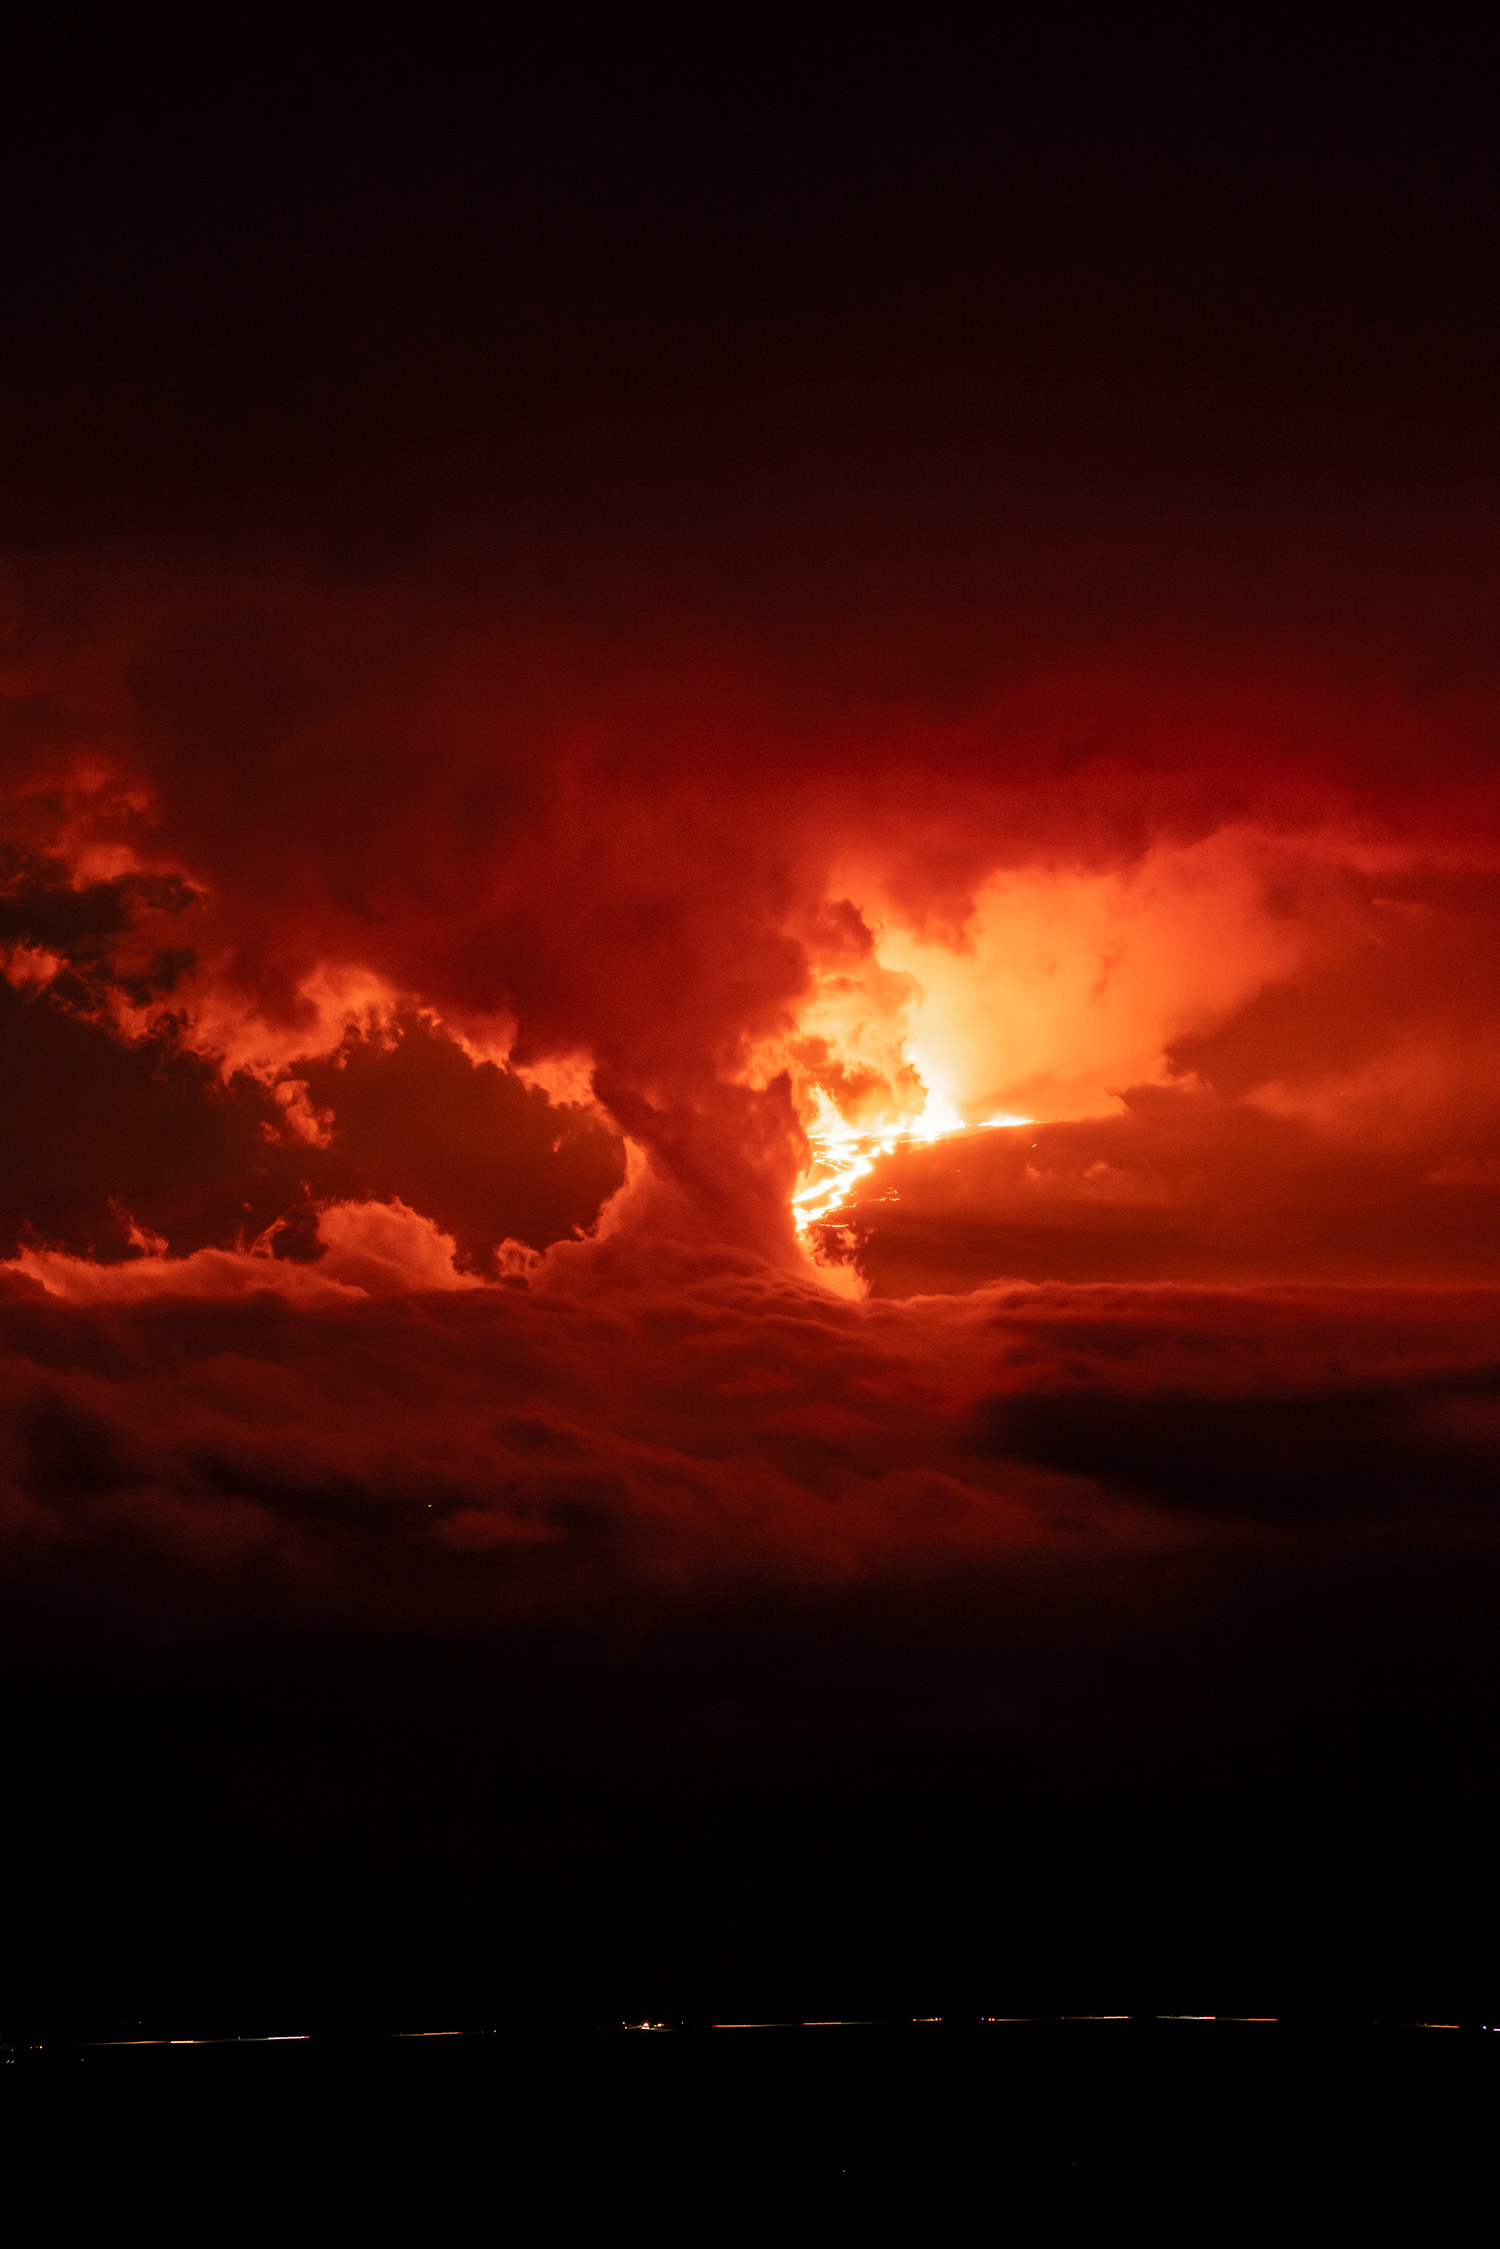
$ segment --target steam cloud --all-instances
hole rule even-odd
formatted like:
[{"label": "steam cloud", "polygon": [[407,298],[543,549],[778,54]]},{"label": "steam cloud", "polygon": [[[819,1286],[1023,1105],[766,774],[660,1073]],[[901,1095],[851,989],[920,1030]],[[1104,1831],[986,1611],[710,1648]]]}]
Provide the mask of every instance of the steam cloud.
[{"label": "steam cloud", "polygon": [[[1476,847],[1475,699],[1417,705],[1396,680],[1352,694],[1184,668],[1173,692],[1160,656],[996,672],[962,720],[937,720],[895,691],[859,715],[749,657],[662,638],[654,652],[479,621],[461,631],[416,599],[245,585],[145,597],[97,588],[90,632],[23,601],[13,636],[4,935],[11,1535],[41,1584],[65,1565],[164,1619],[195,1571],[223,1603],[441,1616],[729,1580],[944,1570],[967,1558],[1185,1548],[1378,1518],[1481,1528],[1493,1470],[1496,1234],[1500,1093],[1484,1044],[1500,954],[1496,873]],[[994,1101],[1025,1102],[1034,1125],[896,1153],[863,1182],[836,1267],[808,1265],[787,1211],[818,1089],[852,1116],[912,1111],[936,1084],[975,1122]]]}]

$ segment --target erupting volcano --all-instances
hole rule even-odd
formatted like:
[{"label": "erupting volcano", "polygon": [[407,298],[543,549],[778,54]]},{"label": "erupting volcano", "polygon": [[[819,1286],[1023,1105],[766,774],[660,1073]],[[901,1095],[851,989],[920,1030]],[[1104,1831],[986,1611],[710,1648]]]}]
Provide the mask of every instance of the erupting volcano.
[{"label": "erupting volcano", "polygon": [[580,2020],[904,2012],[1275,2003],[1283,1958],[1352,1992],[1386,1971],[1434,2019],[1491,1914],[1500,1415],[1500,696],[1494,135],[1484,72],[1440,69],[1425,16],[1400,66],[1193,34],[1019,26],[1001,9],[975,30],[763,19],[529,29],[508,10],[449,37],[203,24],[179,85],[136,20],[7,57],[9,253],[0,407],[0,1547],[22,1904],[46,1976],[108,1979],[130,2020],[141,1985],[223,1960],[226,2022],[278,1979],[467,1991],[458,1958],[519,2017],[553,1978]]},{"label": "erupting volcano", "polygon": [[952,1115],[946,1104],[929,1100],[921,1114],[907,1125],[863,1132],[845,1122],[825,1103],[817,1121],[807,1130],[812,1157],[805,1183],[795,1191],[792,1199],[797,1233],[822,1241],[841,1232],[839,1221],[857,1181],[871,1174],[880,1155],[892,1155],[898,1148],[922,1147],[971,1129],[990,1130],[1023,1126],[1032,1120],[1005,1115],[985,1120],[980,1128],[967,1127],[961,1120],[943,1121]]}]

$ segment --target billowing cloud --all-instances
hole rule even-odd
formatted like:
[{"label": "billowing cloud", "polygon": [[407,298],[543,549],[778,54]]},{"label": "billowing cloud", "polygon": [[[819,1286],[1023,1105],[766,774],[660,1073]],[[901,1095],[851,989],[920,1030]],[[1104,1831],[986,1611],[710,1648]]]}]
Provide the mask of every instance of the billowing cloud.
[{"label": "billowing cloud", "polygon": [[215,1615],[447,1624],[824,1584],[905,1582],[1026,1567],[1062,1582],[1112,1553],[1144,1565],[1374,1523],[1414,1536],[1487,1542],[1500,1435],[1500,1311],[1492,1289],[1010,1287],[905,1303],[851,1302],[745,1254],[622,1233],[558,1248],[496,1283],[457,1270],[452,1240],[400,1205],[340,1205],[321,1214],[325,1256],[313,1264],[204,1249],[183,1260],[153,1254],[110,1268],[57,1254],[25,1256],[5,1294],[8,1553],[40,1603],[104,1600],[119,1629],[192,1633]]},{"label": "billowing cloud", "polygon": [[[957,717],[922,710],[899,684],[835,699],[776,651],[454,613],[410,592],[211,583],[98,593],[88,624],[22,603],[13,641],[4,984],[11,1534],[40,1582],[127,1586],[159,1625],[202,1571],[210,1609],[458,1620],[673,1588],[870,1581],[1030,1559],[1065,1575],[1101,1552],[1178,1553],[1372,1524],[1477,1538],[1490,1482],[1500,1112],[1487,1059],[1497,892],[1481,829],[1480,702],[1415,700],[1396,671],[1354,687],[1185,661],[1175,687],[1161,651],[998,668]],[[790,1216],[812,1129],[898,1134],[926,1119],[926,1140],[892,1142],[804,1255]]]},{"label": "billowing cloud", "polygon": [[[621,1175],[618,1160],[529,1203],[512,1156],[501,1211],[474,1166],[523,1117],[516,1072],[588,1103],[600,1130],[623,1131],[717,1204],[710,1224],[785,1254],[784,1205],[820,1095],[855,1124],[980,1121],[997,1108],[1052,1122],[1116,1113],[1130,1089],[1202,1081],[1232,1105],[1295,1117],[1345,1143],[1387,1141],[1404,1117],[1444,1162],[1489,1157],[1490,1112],[1479,1053],[1484,977],[1455,968],[1491,956],[1484,692],[1415,693],[1397,658],[1353,682],[1242,651],[1212,671],[1192,649],[996,662],[959,717],[934,718],[895,676],[834,697],[784,651],[454,612],[419,594],[231,583],[98,598],[90,628],[23,601],[14,640],[9,815],[16,842],[4,909],[13,987],[55,1045],[60,1014],[181,1072],[204,1062],[288,1144],[346,1153],[347,1170],[303,1199],[393,1193],[426,1209],[481,1259],[509,1232],[535,1242],[587,1225]],[[431,1160],[416,1153],[418,1111],[449,1136]]]}]

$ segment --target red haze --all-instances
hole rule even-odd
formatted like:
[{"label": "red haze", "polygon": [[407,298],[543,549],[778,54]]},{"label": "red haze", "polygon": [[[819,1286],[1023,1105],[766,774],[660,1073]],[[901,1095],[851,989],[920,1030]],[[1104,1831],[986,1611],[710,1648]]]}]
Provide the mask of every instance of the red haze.
[{"label": "red haze", "polygon": [[[160,1956],[301,1961],[344,1946],[350,1978],[442,1927],[466,1994],[476,1945],[551,1992],[563,1958],[595,2013],[637,1958],[642,2011],[696,1945],[703,2007],[760,2015],[770,1983],[730,2001],[723,1960],[799,1953],[797,2013],[865,2013],[867,1980],[813,2001],[828,1953],[917,1963],[897,2011],[927,2014],[944,1945],[966,2008],[1007,2008],[1029,1928],[1107,1965],[1162,1937],[1146,2007],[1215,2005],[1202,1962],[1257,1957],[1255,2013],[1285,1945],[1366,1991],[1371,1957],[1484,1947],[1493,1887],[1494,1605],[1500,1274],[1500,699],[1494,542],[1497,205],[1486,32],[1263,29],[865,17],[531,28],[510,9],[468,23],[200,17],[176,30],[39,13],[8,42],[0,488],[0,1522],[16,1679],[7,1747],[40,1962]],[[1064,1769],[1083,1809],[1022,1867]],[[678,1753],[718,1764],[719,1810],[673,1767]]]},{"label": "red haze", "polygon": [[[660,632],[651,643],[443,613],[428,599],[243,583],[127,595],[94,573],[86,604],[19,598],[12,658],[6,1021],[13,1085],[6,1173],[16,1425],[14,1532],[44,1572],[99,1547],[154,1581],[199,1568],[224,1600],[475,1618],[497,1603],[591,1599],[606,1585],[940,1570],[1038,1548],[1059,1568],[1101,1540],[1144,1550],[1408,1514],[1470,1538],[1489,1467],[1490,1299],[1500,1237],[1500,1090],[1485,1041],[1500,964],[1500,900],[1475,745],[1489,706],[1477,688],[1418,696],[1390,661],[1340,668],[1158,649],[994,670],[957,720],[922,714],[877,675],[835,695],[799,659]],[[900,1123],[941,1100],[954,1127],[1003,1106],[1036,1121],[881,1158],[814,1265],[793,1242],[788,1201],[819,1115]]]}]

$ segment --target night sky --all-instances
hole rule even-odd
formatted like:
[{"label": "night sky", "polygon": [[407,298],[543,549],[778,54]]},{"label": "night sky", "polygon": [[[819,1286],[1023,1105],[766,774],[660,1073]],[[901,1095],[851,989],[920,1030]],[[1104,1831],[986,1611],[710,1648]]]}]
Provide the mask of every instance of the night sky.
[{"label": "night sky", "polygon": [[1411,13],[1352,33],[1060,10],[939,13],[414,16],[147,9],[34,11],[7,40],[0,372],[0,1523],[14,2026],[592,2018],[1134,2007],[1481,2014],[1500,2004],[1492,1944],[1500,1435],[1500,312],[1493,57],[1479,37]]}]

